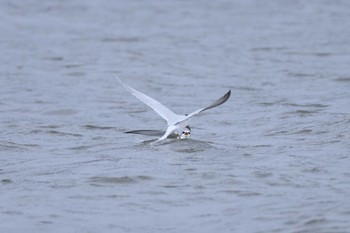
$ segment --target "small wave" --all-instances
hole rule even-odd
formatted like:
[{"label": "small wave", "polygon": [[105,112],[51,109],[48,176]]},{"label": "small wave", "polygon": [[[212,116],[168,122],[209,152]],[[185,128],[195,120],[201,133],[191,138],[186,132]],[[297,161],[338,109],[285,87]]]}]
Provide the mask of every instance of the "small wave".
[{"label": "small wave", "polygon": [[86,73],[85,72],[75,71],[77,72],[71,72],[65,74],[68,76],[81,77],[86,75]]},{"label": "small wave", "polygon": [[325,108],[329,106],[330,105],[318,104],[304,104],[288,103],[282,103],[283,106],[299,107],[304,107],[308,108],[306,107],[315,108]]},{"label": "small wave", "polygon": [[81,150],[85,150],[99,146],[101,145],[99,144],[95,144],[93,145],[87,145],[79,146],[68,148],[68,149],[72,150],[76,150],[80,151]]},{"label": "small wave", "polygon": [[320,112],[317,110],[308,110],[298,109],[300,110],[290,111],[285,113],[285,114],[290,115],[297,115],[301,117],[304,117],[309,116]]},{"label": "small wave", "polygon": [[350,77],[341,77],[334,79],[334,81],[339,82],[350,82]]},{"label": "small wave", "polygon": [[329,106],[330,105],[318,104],[304,104],[290,103],[282,101],[276,101],[274,102],[263,102],[259,103],[259,105],[264,106],[272,106],[276,105],[280,106],[293,107],[312,108],[325,108]]},{"label": "small wave", "polygon": [[40,128],[48,128],[53,129],[61,127],[57,125],[48,125],[46,126],[40,126]]},{"label": "small wave", "polygon": [[259,196],[261,195],[261,193],[249,191],[237,190],[225,190],[221,192],[224,192],[222,193],[236,194],[236,195],[244,197]]},{"label": "small wave", "polygon": [[24,144],[12,142],[4,141],[0,141],[0,151],[15,150],[27,150],[31,148],[36,148],[40,146],[36,144]]},{"label": "small wave", "polygon": [[325,220],[327,219],[321,218],[314,218],[309,220],[308,219],[305,223],[304,221],[304,225],[310,225],[321,224],[327,221]]},{"label": "small wave", "polygon": [[141,176],[129,177],[131,176],[113,177],[105,177],[99,176],[95,177],[91,177],[88,181],[91,185],[99,186],[104,185],[109,185],[128,184],[132,184],[144,181],[152,180],[152,177],[148,176],[140,175]]},{"label": "small wave", "polygon": [[42,113],[45,115],[53,115],[62,116],[73,115],[78,113],[79,112],[73,109],[61,109],[59,110],[55,110],[49,111]]},{"label": "small wave", "polygon": [[43,130],[37,129],[35,130],[30,131],[30,134],[38,134],[43,133],[55,135],[60,136],[67,136],[80,137],[83,135],[74,133],[67,132],[63,132],[55,130]]},{"label": "small wave", "polygon": [[315,74],[301,73],[296,73],[290,72],[289,71],[288,76],[295,77],[305,78],[306,77],[313,77],[317,76]]},{"label": "small wave", "polygon": [[63,57],[57,56],[53,56],[51,57],[46,57],[42,58],[45,60],[56,61],[62,61],[63,59]]},{"label": "small wave", "polygon": [[260,91],[263,89],[259,88],[252,87],[246,86],[239,86],[241,87],[237,86],[230,86],[228,87],[234,90],[250,91]]},{"label": "small wave", "polygon": [[211,145],[213,143],[208,141],[203,141],[192,139],[180,140],[176,139],[174,140],[169,141],[159,144],[160,145],[165,146],[169,146],[171,150],[178,152],[190,154],[205,151],[211,149],[215,149],[215,147]]},{"label": "small wave", "polygon": [[107,42],[112,43],[119,42],[130,43],[139,42],[140,40],[140,38],[136,37],[117,37],[111,38],[113,37],[107,37],[109,38],[105,38],[101,39],[101,42]]},{"label": "small wave", "polygon": [[10,179],[2,179],[1,182],[3,184],[10,184],[14,182]]},{"label": "small wave", "polygon": [[54,130],[50,130],[49,132],[48,130],[48,133],[57,135],[62,136],[69,136],[79,137],[83,136],[80,134],[72,133],[62,132]]},{"label": "small wave", "polygon": [[320,173],[324,172],[321,168],[317,167],[315,167],[311,168],[303,169],[302,172],[311,173]]},{"label": "small wave", "polygon": [[262,171],[256,171],[252,173],[254,174],[253,175],[258,178],[265,178],[273,176],[274,175],[270,172]]},{"label": "small wave", "polygon": [[304,129],[299,131],[298,131],[293,134],[309,134],[314,131],[310,129]]},{"label": "small wave", "polygon": [[272,147],[272,145],[266,144],[262,144],[258,145],[254,145],[253,147],[259,148],[264,147]]},{"label": "small wave", "polygon": [[264,52],[275,51],[279,51],[284,50],[287,48],[285,47],[281,47],[275,46],[277,47],[255,47],[250,50],[253,51],[260,51]]},{"label": "small wave", "polygon": [[88,129],[98,129],[102,130],[115,129],[115,127],[105,126],[88,125],[85,125],[81,127]]}]

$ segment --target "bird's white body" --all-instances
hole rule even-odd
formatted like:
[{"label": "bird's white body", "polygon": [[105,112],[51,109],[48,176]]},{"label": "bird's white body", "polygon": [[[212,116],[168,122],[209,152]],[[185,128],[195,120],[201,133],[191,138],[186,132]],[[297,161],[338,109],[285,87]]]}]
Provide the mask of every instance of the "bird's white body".
[{"label": "bird's white body", "polygon": [[231,91],[228,92],[222,97],[206,108],[202,108],[189,114],[183,115],[176,114],[158,101],[136,90],[130,86],[124,83],[117,77],[116,77],[119,81],[130,93],[150,107],[156,112],[164,119],[167,121],[167,128],[165,134],[155,142],[161,141],[167,138],[170,134],[175,133],[179,136],[180,139],[187,138],[190,133],[190,129],[188,126],[190,121],[193,116],[201,112],[214,107],[218,106],[227,101],[230,96]]}]

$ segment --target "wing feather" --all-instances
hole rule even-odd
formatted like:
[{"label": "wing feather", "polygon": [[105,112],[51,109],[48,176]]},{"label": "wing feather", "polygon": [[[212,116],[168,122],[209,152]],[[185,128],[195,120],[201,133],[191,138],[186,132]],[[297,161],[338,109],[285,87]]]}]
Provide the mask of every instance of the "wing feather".
[{"label": "wing feather", "polygon": [[157,113],[164,119],[167,121],[168,125],[174,124],[179,118],[179,116],[169,109],[162,104],[158,101],[136,90],[130,86],[124,83],[116,76],[118,80],[124,87],[127,90],[137,98],[154,110]]},{"label": "wing feather", "polygon": [[204,108],[202,108],[189,114],[188,114],[186,119],[188,119],[200,113],[209,109],[214,108],[226,102],[229,98],[231,94],[231,90],[229,90],[226,94],[208,106]]}]

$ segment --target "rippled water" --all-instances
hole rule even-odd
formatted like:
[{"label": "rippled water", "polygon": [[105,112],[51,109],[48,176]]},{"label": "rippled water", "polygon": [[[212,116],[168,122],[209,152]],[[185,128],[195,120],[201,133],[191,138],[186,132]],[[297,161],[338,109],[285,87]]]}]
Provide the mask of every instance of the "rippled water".
[{"label": "rippled water", "polygon": [[[216,1],[210,2],[186,1],[180,2],[72,1],[46,2],[32,1],[1,1],[0,6],[0,77],[1,81],[0,92],[0,232],[349,232],[350,226],[350,135],[350,5],[348,1]],[[159,100],[178,113],[187,113],[205,106],[231,89],[232,95],[228,102],[193,119],[191,139],[182,141],[172,140],[156,145],[146,143],[154,137],[129,135],[122,132],[138,129],[165,130],[165,122],[156,114],[132,96],[112,77],[115,73],[127,83]]]}]

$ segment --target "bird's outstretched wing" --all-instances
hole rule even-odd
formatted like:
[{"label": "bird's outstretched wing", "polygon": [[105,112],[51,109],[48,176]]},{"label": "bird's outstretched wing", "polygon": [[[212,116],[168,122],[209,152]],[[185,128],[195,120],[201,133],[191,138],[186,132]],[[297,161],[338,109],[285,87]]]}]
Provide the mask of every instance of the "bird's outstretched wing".
[{"label": "bird's outstretched wing", "polygon": [[169,109],[162,104],[158,101],[136,90],[130,86],[126,84],[125,84],[116,76],[115,76],[118,80],[124,87],[127,90],[137,98],[154,110],[157,113],[164,119],[167,121],[168,125],[171,125],[175,123],[179,120],[179,116]]},{"label": "bird's outstretched wing", "polygon": [[202,108],[189,114],[187,114],[187,118],[185,119],[188,119],[200,113],[209,109],[214,108],[226,102],[229,98],[231,94],[231,90],[229,90],[226,94],[214,102],[210,105],[204,108]]}]

